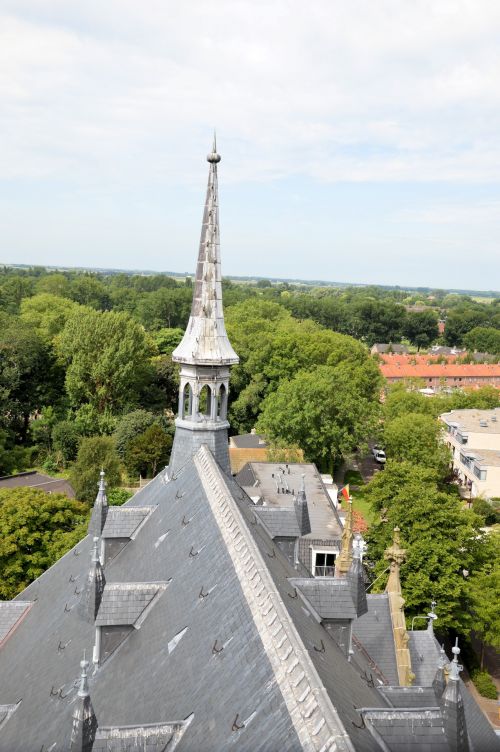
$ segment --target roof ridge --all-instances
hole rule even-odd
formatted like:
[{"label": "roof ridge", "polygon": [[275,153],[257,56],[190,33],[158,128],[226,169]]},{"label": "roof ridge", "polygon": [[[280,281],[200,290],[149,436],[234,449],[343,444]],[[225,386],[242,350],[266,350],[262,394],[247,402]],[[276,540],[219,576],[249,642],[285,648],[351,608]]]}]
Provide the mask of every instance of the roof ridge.
[{"label": "roof ridge", "polygon": [[355,751],[344,726],[323,685],[314,665],[303,645],[301,639],[275,586],[264,560],[228,487],[223,474],[206,445],[202,445],[193,458],[202,485],[234,566],[248,606],[257,625],[263,644],[302,746],[310,750],[322,750]]}]

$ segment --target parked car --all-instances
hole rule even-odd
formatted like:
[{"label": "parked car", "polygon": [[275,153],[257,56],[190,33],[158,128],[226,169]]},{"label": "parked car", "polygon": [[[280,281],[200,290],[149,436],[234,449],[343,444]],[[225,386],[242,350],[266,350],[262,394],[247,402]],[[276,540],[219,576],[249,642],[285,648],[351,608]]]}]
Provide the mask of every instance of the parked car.
[{"label": "parked car", "polygon": [[374,447],[373,454],[374,460],[378,463],[383,464],[387,463],[386,462],[386,456],[384,450],[383,450],[379,448],[375,449]]}]

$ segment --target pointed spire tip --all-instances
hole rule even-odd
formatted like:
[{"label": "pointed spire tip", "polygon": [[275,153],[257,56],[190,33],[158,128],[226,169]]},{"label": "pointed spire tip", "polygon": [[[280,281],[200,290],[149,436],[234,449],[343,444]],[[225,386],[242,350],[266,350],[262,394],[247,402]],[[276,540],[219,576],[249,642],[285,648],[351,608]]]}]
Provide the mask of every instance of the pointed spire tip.
[{"label": "pointed spire tip", "polygon": [[212,152],[211,153],[207,155],[207,160],[209,163],[216,164],[220,162],[221,160],[221,156],[217,153],[216,142],[216,133],[214,128],[214,136],[213,141]]}]

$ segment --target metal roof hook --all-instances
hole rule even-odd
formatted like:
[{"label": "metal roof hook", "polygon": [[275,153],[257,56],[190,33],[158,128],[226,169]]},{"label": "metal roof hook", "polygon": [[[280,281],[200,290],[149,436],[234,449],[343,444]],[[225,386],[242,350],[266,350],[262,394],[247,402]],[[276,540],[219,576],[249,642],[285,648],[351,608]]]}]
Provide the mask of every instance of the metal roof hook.
[{"label": "metal roof hook", "polygon": [[245,724],[239,724],[238,722],[239,718],[239,714],[237,714],[234,721],[232,725],[232,731],[238,731],[244,728],[245,726]]}]

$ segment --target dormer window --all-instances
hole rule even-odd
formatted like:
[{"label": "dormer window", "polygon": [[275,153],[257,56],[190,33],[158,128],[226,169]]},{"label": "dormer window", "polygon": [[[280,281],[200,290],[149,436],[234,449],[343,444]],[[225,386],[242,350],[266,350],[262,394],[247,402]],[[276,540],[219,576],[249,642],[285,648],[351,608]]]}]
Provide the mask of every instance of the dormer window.
[{"label": "dormer window", "polygon": [[315,577],[333,577],[334,575],[336,554],[334,552],[323,550],[325,551],[313,551],[313,571]]}]

